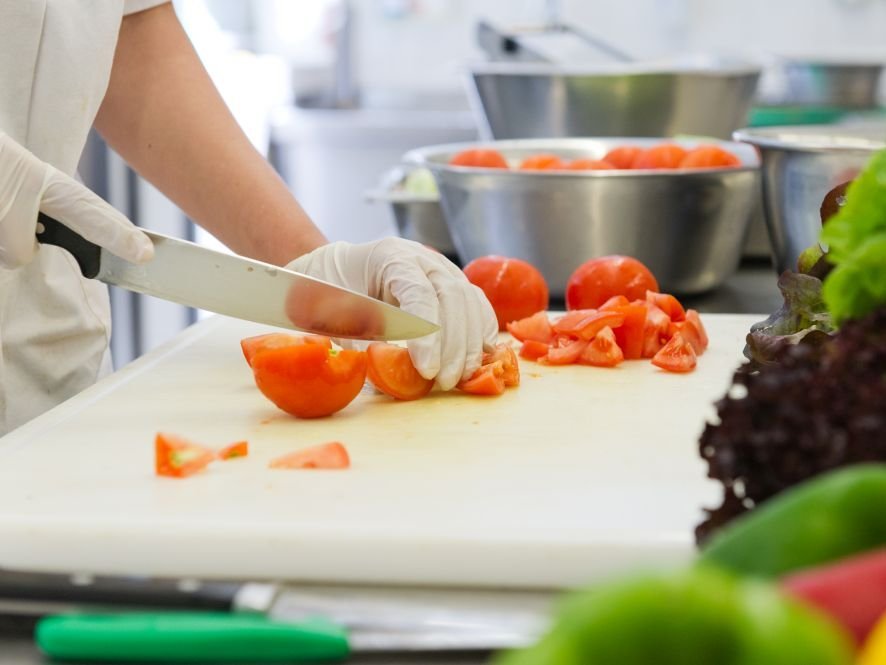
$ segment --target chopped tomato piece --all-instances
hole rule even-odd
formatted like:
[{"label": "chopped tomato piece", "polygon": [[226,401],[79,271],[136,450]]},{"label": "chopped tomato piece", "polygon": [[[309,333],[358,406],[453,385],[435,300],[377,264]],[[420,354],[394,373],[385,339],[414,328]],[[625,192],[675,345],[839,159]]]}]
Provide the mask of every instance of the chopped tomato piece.
[{"label": "chopped tomato piece", "polygon": [[636,159],[643,149],[637,146],[629,146],[619,146],[610,150],[603,158],[603,160],[614,165],[617,169],[630,169]]},{"label": "chopped tomato piece", "polygon": [[619,168],[610,162],[604,160],[582,159],[577,159],[567,163],[562,167],[568,170],[615,170]]},{"label": "chopped tomato piece", "polygon": [[701,338],[703,348],[706,349],[709,344],[709,339],[703,324],[697,311],[693,309],[686,310],[686,320],[692,322],[695,326]]},{"label": "chopped tomato piece", "polygon": [[552,154],[538,154],[527,157],[523,160],[519,166],[519,170],[561,170],[565,168],[565,164],[561,158]]},{"label": "chopped tomato piece", "polygon": [[227,445],[218,450],[217,455],[218,459],[227,460],[248,456],[248,441],[243,440]]},{"label": "chopped tomato piece", "polygon": [[643,302],[635,302],[625,306],[619,307],[612,310],[623,315],[624,319],[623,323],[614,330],[618,346],[622,349],[625,359],[638,359],[642,357],[644,345],[644,335],[647,313],[647,305]]},{"label": "chopped tomato piece", "polygon": [[605,327],[615,328],[622,325],[625,317],[622,312],[614,311],[580,310],[575,310],[568,313],[552,325],[556,333],[573,336],[588,341],[594,338],[597,333]]},{"label": "chopped tomato piece", "polygon": [[626,305],[631,304],[628,298],[623,295],[619,294],[611,297],[603,303],[600,307],[601,310],[613,310]]},{"label": "chopped tomato piece", "polygon": [[489,364],[481,366],[467,381],[460,382],[457,387],[461,390],[467,393],[479,395],[488,395],[492,396],[501,394],[505,391],[504,374],[504,370],[500,361],[496,361]]},{"label": "chopped tomato piece", "polygon": [[453,166],[473,167],[482,168],[497,168],[508,169],[509,165],[503,155],[494,149],[469,149],[456,154],[450,159],[449,164]]},{"label": "chopped tomato piece", "polygon": [[546,312],[541,311],[529,317],[507,323],[507,330],[513,337],[519,341],[524,342],[528,340],[532,340],[540,342],[548,343],[554,338],[554,331],[549,320]]},{"label": "chopped tomato piece", "polygon": [[604,326],[582,352],[579,358],[579,363],[602,367],[614,367],[621,363],[624,359],[623,352],[617,343],[615,335],[612,329]]},{"label": "chopped tomato piece", "polygon": [[691,344],[684,339],[680,332],[676,332],[668,342],[652,359],[652,363],[658,367],[667,371],[680,373],[692,371],[696,365],[696,354]]},{"label": "chopped tomato piece", "polygon": [[334,351],[317,344],[301,344],[293,346],[263,350],[254,356],[252,366],[256,384],[262,393],[282,410],[301,418],[311,418],[327,416],[347,406],[359,393],[365,381],[367,369],[367,354],[362,351],[350,350]]},{"label": "chopped tomato piece", "polygon": [[550,348],[549,343],[540,342],[533,340],[528,340],[523,343],[519,352],[519,356],[530,360],[537,360],[542,357],[546,356]]},{"label": "chopped tomato piece", "polygon": [[673,295],[647,290],[646,295],[646,300],[655,305],[665,313],[669,317],[671,321],[681,321],[685,319],[685,311],[682,305]]},{"label": "chopped tomato piece", "polygon": [[367,352],[368,360],[367,375],[372,384],[380,391],[398,400],[413,400],[423,397],[429,393],[433,387],[434,379],[426,379],[414,368],[407,348],[380,342],[376,342],[369,345]]},{"label": "chopped tomato piece", "polygon": [[542,364],[557,365],[571,364],[576,362],[588,344],[588,340],[578,339],[574,340],[570,339],[560,339],[557,345],[552,345],[545,357],[538,359]]},{"label": "chopped tomato piece", "polygon": [[506,387],[515,387],[520,385],[520,376],[519,363],[516,354],[511,346],[507,344],[497,344],[493,352],[484,354],[482,364],[486,365],[496,362],[501,362],[503,370],[502,378]]},{"label": "chopped tomato piece", "polygon": [[680,333],[685,341],[690,344],[697,355],[701,355],[705,348],[700,334],[694,323],[690,321],[679,321],[670,323],[670,329],[673,334]]},{"label": "chopped tomato piece", "polygon": [[300,335],[288,333],[269,333],[243,339],[239,342],[248,365],[252,366],[252,360],[256,353],[265,349],[273,349],[304,344],[316,344],[328,349],[332,349],[332,341],[328,337],[316,335]]},{"label": "chopped tomato piece", "polygon": [[177,435],[165,433],[157,433],[155,437],[155,471],[157,476],[178,477],[185,477],[195,474],[203,469],[216,458],[215,452],[209,448],[195,443]]},{"label": "chopped tomato piece", "polygon": [[276,469],[346,469],[350,467],[350,458],[346,448],[340,442],[334,441],[293,452],[273,459],[269,464],[269,468]]},{"label": "chopped tomato piece", "polygon": [[652,302],[646,301],[647,314],[644,326],[642,358],[652,358],[666,343],[670,338],[672,334],[670,327],[672,325],[671,320],[668,315]]}]

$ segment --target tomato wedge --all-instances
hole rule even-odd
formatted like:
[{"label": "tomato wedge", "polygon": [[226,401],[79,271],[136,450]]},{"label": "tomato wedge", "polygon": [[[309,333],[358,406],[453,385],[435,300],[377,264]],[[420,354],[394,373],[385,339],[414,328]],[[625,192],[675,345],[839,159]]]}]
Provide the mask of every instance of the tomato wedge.
[{"label": "tomato wedge", "polygon": [[681,321],[670,324],[670,329],[672,334],[680,333],[684,339],[690,344],[697,355],[701,355],[705,348],[701,335],[694,323],[690,321]]},{"label": "tomato wedge", "polygon": [[619,307],[629,305],[630,302],[626,296],[620,294],[611,297],[602,304],[599,309],[602,310],[614,310]]},{"label": "tomato wedge", "polygon": [[417,371],[413,365],[407,349],[396,345],[377,342],[370,345],[367,350],[368,359],[367,376],[374,386],[382,392],[396,399],[406,401],[418,399],[428,394],[434,386],[434,379],[426,379]]},{"label": "tomato wedge", "polygon": [[330,338],[317,335],[299,335],[288,333],[270,333],[242,339],[240,345],[247,363],[251,368],[254,355],[264,349],[273,349],[304,344],[316,344],[328,349],[332,349],[332,342]]},{"label": "tomato wedge", "polygon": [[195,443],[177,435],[165,433],[157,433],[155,437],[155,472],[157,476],[175,477],[179,478],[190,476],[202,470],[210,463],[216,459],[216,453],[209,448]]},{"label": "tomato wedge", "polygon": [[516,354],[511,346],[507,344],[497,344],[493,352],[484,354],[482,364],[487,365],[496,362],[501,362],[503,371],[502,378],[506,387],[517,387],[520,383],[520,376],[519,363]]},{"label": "tomato wedge", "polygon": [[624,318],[623,323],[614,330],[618,346],[622,349],[625,359],[638,359],[642,357],[644,345],[644,332],[646,323],[647,311],[646,303],[642,301],[636,301],[628,305],[616,307],[610,310],[622,314]]},{"label": "tomato wedge", "polygon": [[333,441],[293,452],[273,459],[269,464],[269,468],[276,469],[322,469],[333,470],[346,469],[350,467],[350,458],[346,448],[339,442]]},{"label": "tomato wedge", "polygon": [[550,345],[548,343],[540,342],[533,340],[528,340],[522,343],[519,353],[520,357],[535,361],[546,355],[550,349]]},{"label": "tomato wedge", "polygon": [[247,456],[249,451],[248,446],[248,441],[245,440],[232,443],[219,449],[216,456],[221,460],[229,460]]},{"label": "tomato wedge", "polygon": [[539,359],[540,364],[557,365],[561,365],[572,364],[576,362],[588,344],[588,340],[578,339],[574,340],[566,338],[558,340],[557,344],[550,347],[547,355]]},{"label": "tomato wedge", "polygon": [[555,332],[572,336],[588,341],[594,338],[597,333],[605,327],[616,328],[624,323],[625,316],[622,312],[614,311],[600,311],[592,309],[570,311],[552,325]]},{"label": "tomato wedge", "polygon": [[652,359],[652,363],[658,367],[667,371],[681,373],[689,372],[695,368],[697,362],[696,358],[696,354],[691,344],[684,339],[680,332],[676,332],[668,342]]},{"label": "tomato wedge", "polygon": [[685,311],[682,305],[673,295],[646,290],[646,301],[655,305],[660,309],[674,322],[685,320]]},{"label": "tomato wedge", "polygon": [[623,352],[617,343],[615,335],[612,329],[607,326],[600,330],[594,338],[582,352],[579,358],[579,363],[601,367],[614,367],[621,363],[624,359]]},{"label": "tomato wedge", "polygon": [[477,395],[484,395],[493,396],[502,394],[505,390],[504,371],[501,361],[496,361],[489,364],[481,366],[467,381],[460,382],[457,387],[464,392]]},{"label": "tomato wedge", "polygon": [[528,340],[532,340],[540,342],[548,343],[554,338],[554,331],[545,311],[540,311],[529,317],[507,323],[507,330],[513,337],[519,341],[524,342]]},{"label": "tomato wedge", "polygon": [[673,325],[668,315],[652,302],[646,301],[647,314],[644,326],[642,358],[652,358],[666,343],[670,338],[672,334],[670,327]]},{"label": "tomato wedge", "polygon": [[367,369],[367,353],[360,351],[350,350],[334,351],[317,344],[306,343],[279,348],[265,348],[253,357],[252,366],[256,384],[262,393],[282,410],[301,418],[313,418],[327,416],[347,406],[359,393],[365,381]]},{"label": "tomato wedge", "polygon": [[703,349],[707,348],[709,344],[709,339],[699,314],[696,310],[690,309],[686,311],[686,320],[692,322],[695,326],[701,338]]}]

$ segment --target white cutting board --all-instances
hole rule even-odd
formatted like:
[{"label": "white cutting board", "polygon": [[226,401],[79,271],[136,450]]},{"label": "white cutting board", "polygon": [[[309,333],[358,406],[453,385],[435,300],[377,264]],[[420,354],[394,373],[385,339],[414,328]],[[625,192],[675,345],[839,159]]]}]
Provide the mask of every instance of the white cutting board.
[{"label": "white cutting board", "polygon": [[[496,399],[437,392],[417,402],[396,402],[367,389],[340,414],[321,420],[298,420],[279,411],[259,393],[237,344],[242,337],[266,331],[254,324],[218,317],[194,326],[173,341],[0,440],[0,567],[66,571],[349,582],[564,588],[633,568],[673,566],[689,559],[693,546],[692,529],[701,517],[701,506],[714,504],[720,496],[697,452],[697,438],[740,360],[744,334],[761,316],[705,315],[711,345],[692,374],[667,374],[640,360],[612,370],[577,366],[557,368],[522,362],[523,384]],[[212,465],[204,474],[186,479],[157,478],[153,472],[153,437],[159,429],[217,446],[246,437],[252,446],[249,458]],[[267,469],[269,459],[298,448],[331,440],[346,443],[354,466],[348,471],[288,471]]]}]

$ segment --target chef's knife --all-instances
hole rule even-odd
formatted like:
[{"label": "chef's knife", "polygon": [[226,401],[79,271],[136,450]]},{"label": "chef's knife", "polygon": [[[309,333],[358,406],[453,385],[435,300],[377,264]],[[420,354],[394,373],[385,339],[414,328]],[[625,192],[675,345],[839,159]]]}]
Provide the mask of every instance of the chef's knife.
[{"label": "chef's knife", "polygon": [[139,293],[155,296],[184,305],[242,319],[334,337],[373,340],[405,340],[424,336],[438,330],[439,326],[386,303],[314,278],[268,264],[215,251],[196,244],[154,232],[144,231],[154,244],[154,256],[148,263],[141,265],[131,263],[90,242],[60,222],[41,213],[38,220],[37,241],[65,248],[72,254],[85,277],[92,278]]},{"label": "chef's knife", "polygon": [[370,642],[369,635],[378,636],[381,644],[389,644],[396,636],[398,646],[419,645],[431,650],[498,648],[523,645],[538,637],[546,626],[552,595],[549,591],[432,589],[363,587],[185,580],[162,578],[72,575],[0,570],[0,614],[41,616],[72,612],[136,611],[196,611],[262,616],[271,621],[297,623],[319,616],[350,631],[361,631],[364,647]]}]

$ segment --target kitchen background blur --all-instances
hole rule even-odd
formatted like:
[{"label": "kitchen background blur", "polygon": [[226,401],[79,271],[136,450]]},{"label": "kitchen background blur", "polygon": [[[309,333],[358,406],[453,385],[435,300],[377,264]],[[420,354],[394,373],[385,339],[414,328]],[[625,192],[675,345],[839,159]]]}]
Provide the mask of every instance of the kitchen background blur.
[{"label": "kitchen background blur", "polygon": [[[567,0],[560,2],[501,0],[175,0],[179,16],[227,103],[258,149],[268,156],[310,215],[331,240],[367,241],[397,233],[390,207],[368,201],[366,195],[408,150],[424,145],[473,140],[484,132],[471,106],[466,84],[466,64],[485,59],[475,37],[480,18],[502,27],[544,23],[552,17],[587,31],[637,60],[652,60],[697,53],[752,58],[764,67],[756,95],[759,105],[778,100],[786,85],[778,57],[886,61],[886,0]],[[80,166],[85,182],[142,226],[218,248],[222,245],[196,227],[156,190],[125,167],[121,160],[93,136]],[[112,348],[117,367],[159,345],[203,314],[166,302],[113,289],[114,332]],[[875,103],[883,105],[883,85]]]}]

